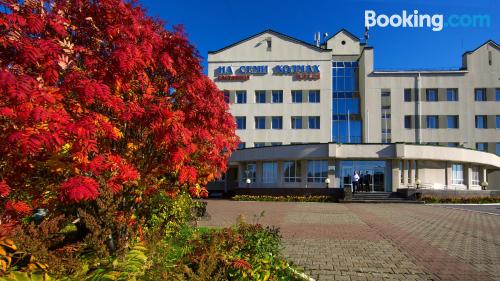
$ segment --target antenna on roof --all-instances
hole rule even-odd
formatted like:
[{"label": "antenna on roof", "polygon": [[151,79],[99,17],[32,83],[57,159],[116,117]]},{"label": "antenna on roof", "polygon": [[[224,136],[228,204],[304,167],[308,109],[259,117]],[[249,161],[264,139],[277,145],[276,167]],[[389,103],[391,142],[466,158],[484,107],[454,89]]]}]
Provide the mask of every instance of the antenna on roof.
[{"label": "antenna on roof", "polygon": [[314,36],[315,45],[318,47],[320,46],[321,37],[321,33],[319,31],[315,33]]},{"label": "antenna on roof", "polygon": [[365,26],[365,32],[364,34],[365,44],[368,45],[369,33],[369,27],[367,26]]}]

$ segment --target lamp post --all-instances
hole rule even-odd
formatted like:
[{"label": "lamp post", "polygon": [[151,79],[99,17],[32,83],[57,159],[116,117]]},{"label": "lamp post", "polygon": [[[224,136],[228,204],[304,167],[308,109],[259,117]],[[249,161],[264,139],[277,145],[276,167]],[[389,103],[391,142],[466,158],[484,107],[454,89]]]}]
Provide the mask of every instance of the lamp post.
[{"label": "lamp post", "polygon": [[419,189],[421,184],[421,180],[419,179],[417,179],[415,183],[416,183],[416,189]]},{"label": "lamp post", "polygon": [[329,188],[330,180],[328,177],[325,179],[326,188]]},{"label": "lamp post", "polygon": [[481,184],[482,190],[486,190],[489,184],[487,181],[483,181]]},{"label": "lamp post", "polygon": [[246,179],[247,188],[249,188],[250,187],[251,179],[249,178]]}]

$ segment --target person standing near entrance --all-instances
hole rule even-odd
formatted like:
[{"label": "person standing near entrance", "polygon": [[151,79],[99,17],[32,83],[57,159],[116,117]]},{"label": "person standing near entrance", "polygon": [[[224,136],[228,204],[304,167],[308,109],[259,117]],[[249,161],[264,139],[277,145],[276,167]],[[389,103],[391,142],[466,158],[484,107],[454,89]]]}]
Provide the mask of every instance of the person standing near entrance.
[{"label": "person standing near entrance", "polygon": [[358,171],[354,171],[353,177],[352,179],[353,193],[355,193],[359,188],[359,181],[360,177],[357,172]]},{"label": "person standing near entrance", "polygon": [[364,190],[364,176],[362,171],[360,171],[359,176],[358,187],[359,185],[358,191],[363,192]]},{"label": "person standing near entrance", "polygon": [[370,185],[372,181],[372,177],[369,173],[369,171],[366,171],[363,182],[364,182],[365,187],[365,191],[367,192],[370,191]]}]

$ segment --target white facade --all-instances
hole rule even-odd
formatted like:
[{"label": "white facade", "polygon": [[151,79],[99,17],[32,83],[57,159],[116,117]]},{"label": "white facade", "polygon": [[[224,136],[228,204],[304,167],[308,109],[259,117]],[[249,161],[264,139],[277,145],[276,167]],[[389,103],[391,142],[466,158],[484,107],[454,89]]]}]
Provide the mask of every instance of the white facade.
[{"label": "white facade", "polygon": [[[323,187],[312,175],[313,164],[306,162],[323,159],[328,167],[328,177],[333,187],[343,187],[345,175],[357,165],[374,165],[379,165],[378,161],[385,161],[378,173],[384,173],[384,190],[389,191],[404,186],[414,186],[417,181],[435,188],[453,186],[463,189],[479,189],[478,182],[493,181],[493,185],[500,189],[500,157],[493,154],[500,154],[500,46],[491,40],[476,49],[463,55],[461,68],[456,70],[424,71],[391,71],[375,70],[373,60],[375,51],[346,30],[341,30],[318,47],[274,31],[267,30],[217,51],[210,52],[208,58],[208,73],[220,89],[226,92],[230,105],[230,110],[239,126],[237,133],[241,140],[241,148],[276,146],[268,149],[237,150],[230,161],[239,167],[238,181],[240,186],[249,162],[255,164],[257,174],[252,185],[256,187]],[[344,148],[332,154],[330,145],[324,154],[306,155],[313,145],[303,145],[287,148],[277,145],[310,144],[317,143],[349,143],[350,149]],[[385,154],[380,151],[399,148],[395,143],[430,144],[423,149],[421,145],[414,151],[427,156],[396,153]],[[301,155],[299,181],[290,180],[288,169],[290,159],[297,159],[297,155]],[[467,158],[456,159],[456,155],[467,155]],[[353,163],[349,171],[346,167],[351,159]],[[476,148],[490,153],[468,150]],[[280,155],[273,160],[271,155]],[[464,147],[449,148],[445,146]]]}]

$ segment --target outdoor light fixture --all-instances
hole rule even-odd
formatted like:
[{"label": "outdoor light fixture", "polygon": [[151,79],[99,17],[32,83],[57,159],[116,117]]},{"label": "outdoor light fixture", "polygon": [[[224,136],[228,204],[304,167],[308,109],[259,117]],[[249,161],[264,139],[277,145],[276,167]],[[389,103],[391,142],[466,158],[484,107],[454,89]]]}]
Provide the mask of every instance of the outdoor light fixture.
[{"label": "outdoor light fixture", "polygon": [[328,178],[325,179],[326,188],[328,188],[330,183],[330,179]]},{"label": "outdoor light fixture", "polygon": [[250,182],[251,184],[251,179],[249,178],[246,179],[247,188],[249,188]]},{"label": "outdoor light fixture", "polygon": [[421,180],[419,179],[417,179],[415,183],[416,183],[416,188],[419,189],[421,184]]},{"label": "outdoor light fixture", "polygon": [[483,190],[486,190],[489,184],[487,181],[483,181],[481,184]]}]

